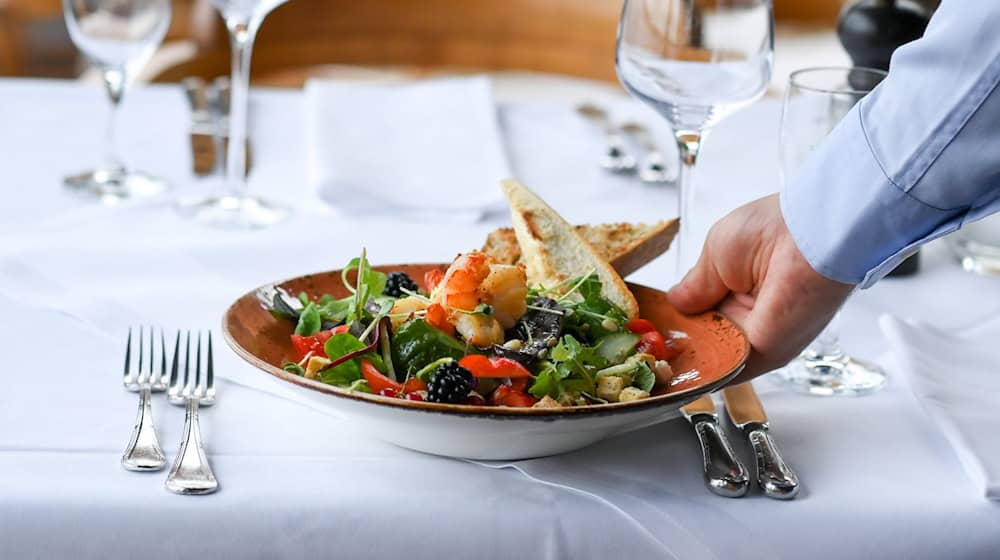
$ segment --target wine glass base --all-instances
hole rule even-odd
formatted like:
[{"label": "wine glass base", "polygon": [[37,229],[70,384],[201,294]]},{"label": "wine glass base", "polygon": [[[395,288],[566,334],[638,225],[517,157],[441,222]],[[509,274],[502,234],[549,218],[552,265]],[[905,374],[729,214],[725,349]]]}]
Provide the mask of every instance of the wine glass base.
[{"label": "wine glass base", "polygon": [[178,203],[178,211],[183,215],[195,221],[209,225],[220,227],[235,228],[263,228],[279,223],[289,215],[289,211],[285,208],[254,197],[219,196],[199,200],[194,202]]},{"label": "wine glass base", "polygon": [[801,356],[782,369],[774,372],[773,378],[781,385],[796,392],[819,396],[860,396],[870,394],[883,388],[887,381],[886,375],[876,364],[852,358],[816,359]]},{"label": "wine glass base", "polygon": [[72,191],[79,194],[98,197],[104,204],[114,205],[128,200],[148,198],[155,196],[163,192],[167,187],[166,182],[160,179],[138,171],[97,169],[64,178],[64,185]]}]

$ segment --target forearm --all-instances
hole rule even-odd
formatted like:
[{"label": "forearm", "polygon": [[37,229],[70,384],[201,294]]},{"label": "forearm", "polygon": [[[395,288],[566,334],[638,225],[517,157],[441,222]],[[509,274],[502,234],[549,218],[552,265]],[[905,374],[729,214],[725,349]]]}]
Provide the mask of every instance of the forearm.
[{"label": "forearm", "polygon": [[818,272],[837,281],[868,286],[881,278],[921,244],[954,231],[962,225],[1000,209],[1000,32],[1000,6],[990,1],[968,2],[945,0],[923,39],[901,48],[893,59],[889,77],[851,112],[787,184],[781,198],[782,213],[801,252]]}]

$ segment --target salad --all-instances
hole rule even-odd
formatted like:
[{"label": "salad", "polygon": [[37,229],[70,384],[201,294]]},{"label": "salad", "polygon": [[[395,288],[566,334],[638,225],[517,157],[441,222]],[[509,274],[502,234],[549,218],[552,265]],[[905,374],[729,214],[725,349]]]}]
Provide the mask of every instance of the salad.
[{"label": "salad", "polygon": [[[665,336],[649,320],[628,318],[624,312],[601,295],[601,281],[592,273],[551,286],[528,286],[523,266],[499,264],[483,252],[460,254],[446,270],[434,269],[424,274],[424,290],[403,271],[384,273],[371,268],[364,253],[344,267],[341,278],[350,295],[339,299],[327,294],[316,297],[303,293],[291,302],[275,296],[271,313],[295,322],[295,332],[290,336],[295,358],[284,365],[284,370],[345,389],[411,400],[443,403],[519,407],[565,407],[631,401],[648,398],[655,387],[668,386],[675,377],[669,361],[681,353],[681,333]],[[349,281],[350,271],[356,271],[356,281]]]}]

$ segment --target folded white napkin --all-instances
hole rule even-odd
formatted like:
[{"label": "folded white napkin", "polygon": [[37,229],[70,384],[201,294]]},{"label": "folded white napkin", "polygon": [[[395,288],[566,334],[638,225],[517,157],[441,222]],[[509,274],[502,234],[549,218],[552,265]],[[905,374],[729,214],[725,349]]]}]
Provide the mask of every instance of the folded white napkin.
[{"label": "folded white napkin", "polygon": [[883,314],[880,325],[889,342],[892,351],[904,367],[915,395],[952,445],[966,471],[989,499],[1000,500],[1000,413],[1000,355],[997,351],[997,342],[1000,338],[1000,321],[994,321],[960,332],[944,332],[929,325],[905,321]]},{"label": "folded white napkin", "polygon": [[308,175],[320,198],[335,208],[348,213],[373,213],[401,215],[416,219],[475,221],[503,204],[498,182],[510,174],[497,120],[497,112],[488,77],[435,79],[408,85],[380,85],[311,80],[305,86],[305,103]]}]

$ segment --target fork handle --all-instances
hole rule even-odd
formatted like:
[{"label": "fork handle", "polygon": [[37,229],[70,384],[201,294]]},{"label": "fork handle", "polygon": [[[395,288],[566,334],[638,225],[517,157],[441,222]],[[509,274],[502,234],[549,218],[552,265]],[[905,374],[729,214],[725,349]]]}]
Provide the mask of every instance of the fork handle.
[{"label": "fork handle", "polygon": [[745,496],[749,487],[749,474],[735,453],[716,419],[708,416],[694,418],[694,428],[702,449],[704,481],[709,490],[718,495],[732,498]]},{"label": "fork handle", "polygon": [[755,455],[758,483],[765,495],[775,499],[794,499],[799,490],[799,481],[795,473],[789,468],[780,455],[766,428],[762,425],[747,430],[747,437]]},{"label": "fork handle", "polygon": [[179,494],[192,495],[207,494],[215,492],[219,485],[212,471],[202,445],[199,418],[199,400],[190,397],[186,403],[185,425],[182,443],[165,483],[166,488],[172,492]]},{"label": "fork handle", "polygon": [[140,396],[138,410],[134,426],[130,440],[121,458],[121,463],[125,469],[133,471],[154,471],[162,469],[166,463],[166,458],[157,438],[152,417],[151,396],[150,385],[146,383],[141,385],[139,392]]}]

